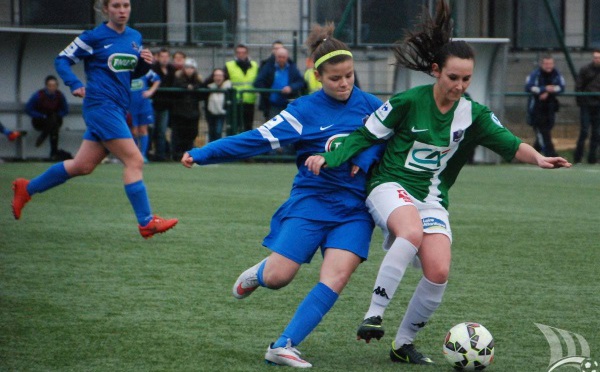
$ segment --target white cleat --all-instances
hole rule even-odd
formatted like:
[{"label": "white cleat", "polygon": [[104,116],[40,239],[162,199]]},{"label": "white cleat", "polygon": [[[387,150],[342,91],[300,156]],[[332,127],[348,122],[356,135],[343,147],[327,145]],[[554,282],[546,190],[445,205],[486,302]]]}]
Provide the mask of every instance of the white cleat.
[{"label": "white cleat", "polygon": [[288,366],[298,368],[309,368],[313,365],[299,357],[301,353],[295,348],[291,346],[291,339],[288,339],[286,347],[272,348],[273,343],[269,346],[265,355],[265,362],[270,365],[281,366]]},{"label": "white cleat", "polygon": [[234,297],[238,299],[243,299],[247,297],[255,290],[259,287],[257,275],[258,269],[263,262],[267,260],[266,258],[260,262],[252,267],[243,272],[238,278],[234,284],[232,291]]}]

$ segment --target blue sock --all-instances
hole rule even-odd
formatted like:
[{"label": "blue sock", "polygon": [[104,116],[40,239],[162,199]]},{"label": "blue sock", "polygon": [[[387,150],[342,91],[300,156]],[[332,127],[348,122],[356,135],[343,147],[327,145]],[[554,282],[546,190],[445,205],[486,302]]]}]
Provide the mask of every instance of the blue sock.
[{"label": "blue sock", "polygon": [[7,136],[10,135],[10,134],[12,131],[6,128],[3,128],[2,133],[3,131],[3,134]]},{"label": "blue sock", "polygon": [[149,201],[147,194],[146,188],[143,179],[139,181],[125,185],[125,191],[130,202],[133,208],[140,226],[144,226],[148,224],[152,219],[152,214]]},{"label": "blue sock", "polygon": [[265,266],[267,261],[265,259],[259,267],[257,273],[257,278],[258,282],[261,287],[267,287],[264,282],[263,278],[263,274]]},{"label": "blue sock", "polygon": [[146,157],[149,145],[149,136],[147,135],[143,135],[138,138],[140,150],[143,156]]},{"label": "blue sock", "polygon": [[307,335],[311,333],[314,328],[318,325],[323,317],[332,307],[338,298],[338,294],[320,281],[309,293],[300,304],[291,320],[278,340],[274,343],[273,348],[282,347],[286,347],[287,339],[291,339],[292,346],[295,346],[302,342]]},{"label": "blue sock", "polygon": [[27,187],[27,192],[32,195],[43,192],[49,189],[59,185],[67,181],[70,177],[65,168],[64,162],[60,162],[53,165],[40,175],[32,179],[29,183]]}]

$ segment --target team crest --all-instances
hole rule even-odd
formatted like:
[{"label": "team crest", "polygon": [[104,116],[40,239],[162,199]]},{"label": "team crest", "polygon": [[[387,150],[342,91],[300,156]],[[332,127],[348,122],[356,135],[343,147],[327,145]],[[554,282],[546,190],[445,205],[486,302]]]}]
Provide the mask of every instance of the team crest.
[{"label": "team crest", "polygon": [[134,40],[131,44],[133,49],[139,52],[141,51],[141,49]]},{"label": "team crest", "polygon": [[453,133],[453,142],[458,142],[462,139],[464,134],[464,130],[462,129],[459,130],[454,132]]}]

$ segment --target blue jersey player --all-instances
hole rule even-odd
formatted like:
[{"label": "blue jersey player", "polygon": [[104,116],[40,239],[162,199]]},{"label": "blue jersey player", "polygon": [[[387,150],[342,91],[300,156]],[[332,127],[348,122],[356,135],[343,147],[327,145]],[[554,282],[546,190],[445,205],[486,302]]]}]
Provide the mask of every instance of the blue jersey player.
[{"label": "blue jersey player", "polygon": [[267,363],[305,368],[312,365],[301,358],[296,347],[319,323],[323,317],[332,307],[358,265],[367,258],[373,226],[372,220],[365,205],[366,172],[381,152],[381,147],[372,147],[339,168],[325,170],[320,177],[315,177],[304,165],[305,160],[316,151],[325,151],[335,148],[348,133],[363,125],[363,119],[380,105],[381,100],[354,87],[354,68],[352,54],[345,44],[331,37],[333,25],[324,28],[316,28],[308,39],[316,64],[316,76],[323,86],[322,90],[294,101],[284,111],[256,129],[212,142],[201,148],[195,148],[183,155],[183,166],[190,167],[195,163],[203,165],[250,157],[292,144],[296,151],[298,172],[294,180],[289,199],[277,210],[271,221],[271,231],[262,244],[272,251],[269,256],[240,275],[233,287],[233,295],[239,299],[245,298],[259,287],[278,289],[290,283],[303,263],[309,263],[319,247],[324,257],[320,273],[320,280],[298,307],[294,316],[279,338],[268,347],[265,357]]},{"label": "blue jersey player", "polygon": [[147,163],[147,153],[149,145],[148,126],[154,124],[154,114],[151,98],[161,84],[160,76],[151,69],[146,74],[131,81],[130,104],[129,109],[132,119],[132,132],[135,140],[142,154],[145,163]]},{"label": "blue jersey player", "polygon": [[[74,159],[55,164],[43,173],[29,181],[23,178],[19,178],[13,182],[14,195],[12,205],[14,217],[19,220],[23,208],[33,195],[59,185],[76,176],[86,175],[92,172],[109,151],[122,161],[124,166],[123,178],[126,192],[138,221],[140,234],[147,239],[157,233],[161,233],[171,228],[177,223],[177,219],[163,219],[152,214],[143,178],[143,158],[134,141],[126,122],[126,112],[129,107],[131,78],[144,75],[149,69],[153,58],[150,51],[142,48],[142,39],[140,33],[126,26],[131,12],[130,0],[100,0],[100,7],[107,21],[94,29],[83,33],[61,52],[54,62],[57,71],[74,96],[83,98],[83,117],[87,127],[82,144]],[[71,65],[84,61],[87,84],[86,87],[71,70]]]}]

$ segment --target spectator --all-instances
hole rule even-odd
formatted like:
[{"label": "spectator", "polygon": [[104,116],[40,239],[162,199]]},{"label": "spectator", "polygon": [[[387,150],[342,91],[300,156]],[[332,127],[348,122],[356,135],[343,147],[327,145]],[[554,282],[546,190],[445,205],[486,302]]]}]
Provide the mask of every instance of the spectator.
[{"label": "spectator", "polygon": [[266,118],[270,118],[286,108],[290,99],[296,96],[301,92],[305,85],[303,76],[293,62],[289,62],[289,54],[286,48],[280,48],[276,51],[274,64],[266,64],[262,67],[256,80],[254,86],[258,88],[268,88],[281,90],[278,92],[274,92],[270,93],[264,109]]},{"label": "spectator", "polygon": [[532,71],[526,80],[525,91],[531,93],[528,100],[527,120],[529,125],[533,127],[535,135],[535,142],[533,146],[536,150],[548,157],[553,157],[557,156],[551,137],[551,131],[555,123],[555,114],[559,108],[559,102],[556,96],[564,91],[565,85],[565,81],[563,77],[555,67],[554,58],[548,55],[542,58],[538,67]]},{"label": "spectator", "polygon": [[173,55],[173,65],[177,71],[182,70],[184,67],[185,61],[187,57],[186,53],[182,51],[176,51]]},{"label": "spectator", "polygon": [[184,153],[194,147],[194,141],[198,134],[198,123],[200,116],[199,102],[201,99],[201,95],[194,91],[202,87],[202,80],[197,71],[197,64],[195,60],[191,58],[186,58],[184,64],[183,70],[176,72],[175,76],[174,87],[186,89],[189,91],[177,96],[177,102],[173,106],[171,110],[171,126],[172,130],[173,160],[177,160],[181,159]]},{"label": "spectator", "polygon": [[310,94],[322,89],[322,85],[320,81],[315,76],[314,62],[312,57],[306,58],[306,69],[304,75],[304,79],[306,86],[306,90],[308,94]]},{"label": "spectator", "polygon": [[[237,90],[253,89],[253,84],[258,74],[259,68],[257,63],[249,58],[248,48],[242,44],[238,44],[235,49],[235,59],[227,62],[225,69],[233,87]],[[238,100],[242,102],[243,131],[253,130],[254,115],[256,99],[256,94],[247,92],[237,96]]]},{"label": "spectator", "polygon": [[138,146],[143,157],[144,162],[148,163],[147,154],[149,143],[148,127],[154,124],[154,113],[151,99],[161,83],[160,76],[150,69],[144,76],[132,80],[131,85],[129,113],[131,114],[132,128],[132,133],[135,141]]},{"label": "spectator", "polygon": [[59,84],[57,79],[54,75],[50,75],[45,78],[45,88],[39,90],[31,96],[26,105],[26,112],[32,119],[32,125],[36,130],[41,132],[35,143],[36,148],[41,146],[48,136],[50,139],[50,159],[54,161],[61,160],[72,159],[71,155],[64,151],[59,151],[58,145],[59,139],[59,130],[63,122],[63,117],[68,114],[68,105],[64,95],[58,88]]},{"label": "spectator", "polygon": [[[591,126],[591,134],[588,158],[588,163],[593,164],[597,163],[598,157],[598,147],[600,143],[600,96],[577,96],[577,104],[580,108],[580,132],[574,156],[574,163],[581,163],[584,153],[585,143],[590,132]],[[591,63],[581,68],[578,76],[576,80],[576,91],[581,92],[591,92],[600,93],[600,49],[593,50],[593,59]]]},{"label": "spectator", "polygon": [[265,64],[270,63],[270,64],[275,63],[275,54],[278,49],[284,47],[283,43],[279,40],[277,40],[272,43],[271,52],[271,53],[267,59],[262,60],[260,64],[260,68],[262,68]]},{"label": "spectator", "polygon": [[[206,115],[209,130],[208,134],[209,142],[216,140],[221,138],[226,115],[225,98],[225,93],[215,92],[209,94],[207,102]],[[211,89],[228,89],[232,86],[224,70],[217,68],[212,73],[207,82],[207,87]]]},{"label": "spectator", "polygon": [[[154,156],[153,160],[159,161],[163,161],[167,159],[168,144],[166,138],[166,132],[169,122],[169,113],[171,101],[169,97],[171,93],[158,91],[153,98],[153,104],[155,119],[154,129],[152,132],[152,140],[154,147]],[[173,87],[175,76],[176,68],[171,64],[169,51],[165,47],[157,52],[157,58],[151,69],[160,77],[161,83],[161,88],[169,88]]]}]

